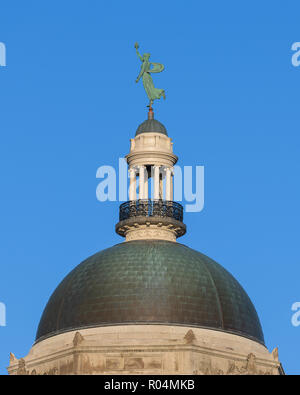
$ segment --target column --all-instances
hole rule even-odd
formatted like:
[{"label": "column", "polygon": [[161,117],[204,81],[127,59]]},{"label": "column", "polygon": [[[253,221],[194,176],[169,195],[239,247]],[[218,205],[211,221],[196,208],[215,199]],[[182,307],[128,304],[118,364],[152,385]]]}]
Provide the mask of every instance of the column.
[{"label": "column", "polygon": [[159,171],[159,166],[154,166],[154,191],[153,198],[154,200],[158,200],[159,198],[160,181],[159,183],[160,176]]},{"label": "column", "polygon": [[136,171],[134,168],[130,168],[129,171],[130,182],[129,189],[129,200],[131,201],[136,200]]},{"label": "column", "polygon": [[148,188],[148,172],[146,167],[144,167],[144,199],[149,199]]},{"label": "column", "polygon": [[173,192],[174,194],[173,190],[174,192],[173,182],[174,172],[174,168],[172,168],[171,171],[171,193],[170,200],[173,201]]},{"label": "column", "polygon": [[144,196],[145,179],[145,167],[143,166],[139,166],[139,199],[144,199],[145,194]]},{"label": "column", "polygon": [[170,201],[171,199],[172,201],[171,196],[171,170],[170,168],[166,168],[166,200]]},{"label": "column", "polygon": [[159,199],[163,199],[163,181],[165,173],[165,168],[163,167],[161,167],[160,170],[159,187]]}]

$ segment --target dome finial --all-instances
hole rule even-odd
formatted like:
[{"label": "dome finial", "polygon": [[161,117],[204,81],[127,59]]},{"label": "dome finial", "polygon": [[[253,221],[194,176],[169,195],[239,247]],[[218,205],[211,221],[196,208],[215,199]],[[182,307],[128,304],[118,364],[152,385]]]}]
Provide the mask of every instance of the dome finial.
[{"label": "dome finial", "polygon": [[153,120],[154,118],[154,113],[153,108],[151,102],[149,106],[146,107],[149,107],[148,116],[148,120]]}]

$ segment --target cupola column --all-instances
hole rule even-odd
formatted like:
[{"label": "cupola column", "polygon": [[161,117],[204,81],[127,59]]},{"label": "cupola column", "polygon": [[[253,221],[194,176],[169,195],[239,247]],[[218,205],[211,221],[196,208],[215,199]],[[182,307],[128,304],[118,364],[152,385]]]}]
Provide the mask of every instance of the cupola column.
[{"label": "cupola column", "polygon": [[142,165],[140,165],[139,168],[139,199],[145,199],[145,167]]},{"label": "cupola column", "polygon": [[129,171],[130,182],[129,191],[129,200],[132,201],[136,200],[136,169],[134,168],[130,168]]},{"label": "cupola column", "polygon": [[144,199],[149,199],[148,188],[148,172],[146,167],[144,167]]},{"label": "cupola column", "polygon": [[170,201],[171,199],[172,201],[171,184],[171,176],[172,178],[171,170],[170,168],[166,168],[166,200]]},{"label": "cupola column", "polygon": [[160,195],[159,191],[160,187],[160,180],[159,182],[160,176],[160,172],[159,174],[160,167],[158,166],[154,166],[154,194],[153,196],[154,200],[159,200],[160,196],[158,195]]},{"label": "cupola column", "polygon": [[164,199],[164,193],[163,182],[165,175],[165,170],[163,166],[160,167],[160,171],[159,188],[159,199]]},{"label": "cupola column", "polygon": [[174,192],[173,191],[173,182],[174,170],[175,169],[171,168],[171,179],[170,183],[171,181],[171,185],[170,189],[171,187],[170,194],[170,200],[173,201]]}]

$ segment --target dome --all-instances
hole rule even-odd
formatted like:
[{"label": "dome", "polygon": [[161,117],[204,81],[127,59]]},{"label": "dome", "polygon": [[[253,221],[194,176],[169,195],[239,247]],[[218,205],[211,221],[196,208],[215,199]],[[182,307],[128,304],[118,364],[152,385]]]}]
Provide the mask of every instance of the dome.
[{"label": "dome", "polygon": [[164,136],[168,136],[167,131],[164,125],[155,119],[148,119],[141,124],[140,124],[136,132],[136,136],[143,133],[160,133],[166,135]]},{"label": "dome", "polygon": [[139,240],[119,244],[99,252],[85,260],[70,272],[54,291],[43,313],[36,336],[36,341],[68,331],[91,327],[134,324],[155,324],[193,326],[223,331],[243,336],[264,344],[264,338],[257,313],[249,297],[232,275],[216,262],[204,255],[182,244],[161,240]]}]

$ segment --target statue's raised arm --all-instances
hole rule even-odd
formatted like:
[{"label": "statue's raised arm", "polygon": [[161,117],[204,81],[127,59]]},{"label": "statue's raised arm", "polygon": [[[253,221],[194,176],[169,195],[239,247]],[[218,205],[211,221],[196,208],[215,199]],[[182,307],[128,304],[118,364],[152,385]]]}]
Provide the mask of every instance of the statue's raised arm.
[{"label": "statue's raised arm", "polygon": [[138,50],[139,46],[137,42],[136,42],[134,46],[135,46],[137,56],[139,57],[141,61],[143,61],[143,57],[141,55]]}]

